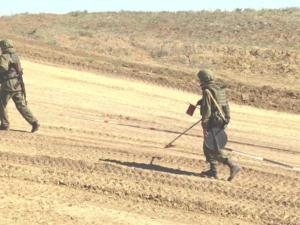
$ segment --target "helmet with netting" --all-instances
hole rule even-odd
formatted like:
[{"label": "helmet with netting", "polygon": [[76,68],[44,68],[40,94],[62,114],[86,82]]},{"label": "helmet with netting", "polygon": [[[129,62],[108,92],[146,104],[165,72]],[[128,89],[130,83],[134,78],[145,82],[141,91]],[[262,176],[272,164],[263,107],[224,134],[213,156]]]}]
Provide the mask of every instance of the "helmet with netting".
[{"label": "helmet with netting", "polygon": [[206,70],[200,70],[197,75],[198,79],[202,82],[208,82],[213,80],[214,78],[213,79],[213,74],[210,70],[204,69]]},{"label": "helmet with netting", "polygon": [[11,40],[5,39],[6,40],[1,40],[0,43],[0,47],[3,49],[13,48],[13,44]]}]

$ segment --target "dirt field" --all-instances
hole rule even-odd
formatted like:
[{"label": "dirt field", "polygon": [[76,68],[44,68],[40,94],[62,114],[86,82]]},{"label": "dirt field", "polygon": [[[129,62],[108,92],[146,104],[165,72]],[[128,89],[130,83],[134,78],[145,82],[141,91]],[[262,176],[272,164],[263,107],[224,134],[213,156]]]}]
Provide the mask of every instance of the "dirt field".
[{"label": "dirt field", "polygon": [[[220,165],[220,180],[213,180],[196,176],[207,167],[202,152],[202,142],[200,125],[189,133],[195,136],[185,136],[178,140],[174,148],[165,149],[164,146],[178,134],[167,131],[182,131],[198,120],[196,116],[192,118],[184,114],[189,102],[196,102],[200,96],[189,93],[145,83],[103,75],[98,75],[24,61],[29,106],[43,125],[37,134],[29,133],[30,128],[15,109],[13,103],[8,104],[12,131],[0,133],[0,209],[0,225],[49,224],[107,224],[156,225],[160,224],[251,225],[267,224],[286,225],[300,225],[300,172],[238,155],[232,153],[233,159],[241,163],[242,171],[233,182],[227,182],[228,169]],[[228,147],[296,166],[300,165],[300,115],[258,109],[247,106],[232,105],[232,122],[228,129],[229,140]],[[161,158],[150,164],[153,156]]]}]

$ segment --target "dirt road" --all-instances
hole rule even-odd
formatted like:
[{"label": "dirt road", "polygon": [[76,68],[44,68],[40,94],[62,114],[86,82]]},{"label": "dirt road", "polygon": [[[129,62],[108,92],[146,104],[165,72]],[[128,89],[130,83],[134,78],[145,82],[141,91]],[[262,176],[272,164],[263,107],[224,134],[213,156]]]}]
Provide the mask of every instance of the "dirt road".
[{"label": "dirt road", "polygon": [[[300,224],[300,172],[291,170],[268,163],[233,154],[233,159],[239,162],[243,167],[242,171],[233,182],[227,182],[228,169],[220,165],[220,181],[198,177],[199,172],[207,167],[202,152],[202,142],[200,125],[189,133],[195,136],[185,136],[178,140],[174,148],[167,149],[163,147],[178,134],[167,131],[182,131],[198,120],[198,117],[189,117],[184,113],[189,102],[196,102],[199,97],[193,94],[125,79],[87,73],[56,67],[37,64],[25,61],[25,81],[27,85],[29,105],[42,124],[40,131],[35,134],[29,133],[30,128],[17,112],[12,102],[8,106],[12,131],[0,133],[0,209],[0,225],[49,224],[135,224],[204,224],[208,225],[225,224],[268,224],[293,225]],[[227,147],[297,166],[300,164],[300,116],[291,114],[256,109],[251,107],[232,105],[232,122],[228,129],[230,142]],[[150,164],[153,156],[160,157]]]}]

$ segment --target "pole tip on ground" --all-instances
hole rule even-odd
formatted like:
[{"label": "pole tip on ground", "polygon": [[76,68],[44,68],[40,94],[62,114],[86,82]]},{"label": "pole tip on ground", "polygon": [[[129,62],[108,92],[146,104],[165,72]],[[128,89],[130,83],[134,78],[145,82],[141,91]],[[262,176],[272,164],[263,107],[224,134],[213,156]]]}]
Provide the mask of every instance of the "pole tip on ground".
[{"label": "pole tip on ground", "polygon": [[164,147],[166,148],[170,148],[175,146],[176,145],[168,144]]}]

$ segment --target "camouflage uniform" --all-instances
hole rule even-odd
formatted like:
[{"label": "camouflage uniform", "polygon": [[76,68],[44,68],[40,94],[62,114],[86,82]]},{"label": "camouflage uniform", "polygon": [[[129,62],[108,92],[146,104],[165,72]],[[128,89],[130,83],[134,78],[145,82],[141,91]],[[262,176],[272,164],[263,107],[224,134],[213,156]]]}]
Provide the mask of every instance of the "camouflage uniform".
[{"label": "camouflage uniform", "polygon": [[[226,109],[229,113],[229,106],[226,100],[226,97],[224,93],[217,85],[212,82],[210,82],[202,86],[203,95],[201,107],[202,123],[203,130],[207,131],[214,127],[218,127],[221,128],[224,126],[224,122],[220,116],[218,115],[218,111],[216,107],[212,102],[207,92],[207,88],[211,92],[216,100],[222,108],[226,108]],[[203,143],[203,148],[206,159],[210,164],[212,164],[216,165],[217,161],[219,161],[223,163],[228,159],[228,157],[224,152],[223,150],[215,151],[209,150]]]},{"label": "camouflage uniform", "polygon": [[1,124],[0,129],[5,130],[9,130],[9,123],[6,108],[8,101],[12,98],[18,110],[27,122],[32,125],[32,132],[34,132],[38,129],[39,125],[37,119],[33,115],[27,106],[22,90],[20,82],[18,78],[22,75],[22,71],[20,62],[19,58],[15,52],[12,43],[8,40],[0,40],[0,46],[2,53],[0,56],[0,80],[1,84],[0,97],[0,116]]},{"label": "camouflage uniform", "polygon": [[[225,92],[218,86],[214,83],[213,78],[211,71],[207,70],[202,70],[198,73],[198,77],[201,83],[202,93],[203,91],[203,96],[199,104],[201,108],[202,124],[203,132],[208,131],[215,127],[223,128],[225,124],[229,123],[230,119],[230,109],[226,97]],[[231,174],[228,180],[232,180],[235,175],[240,169],[239,167],[233,164],[233,163],[225,153],[222,149],[218,150],[214,150],[208,149],[203,142],[203,149],[206,160],[210,165],[210,170],[200,173],[205,176],[217,178],[217,162],[220,162],[230,167]],[[226,121],[223,120],[217,108],[208,93],[209,90],[221,108],[225,117]]]}]

